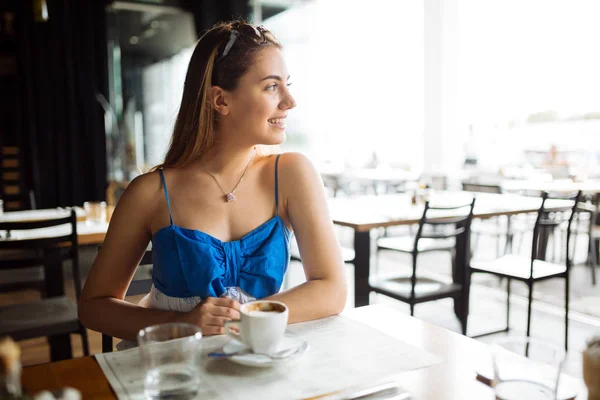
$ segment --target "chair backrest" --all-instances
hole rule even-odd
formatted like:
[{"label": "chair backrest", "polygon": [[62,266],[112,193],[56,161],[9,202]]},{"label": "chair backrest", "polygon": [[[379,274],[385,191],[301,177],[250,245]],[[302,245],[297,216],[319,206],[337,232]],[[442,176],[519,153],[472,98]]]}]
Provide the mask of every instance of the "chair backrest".
[{"label": "chair backrest", "polygon": [[16,146],[7,146],[0,142],[0,198],[4,202],[3,206],[5,211],[11,211],[35,208],[35,200],[32,196],[33,192],[26,190],[23,171],[23,164],[20,149]]},{"label": "chair backrest", "polygon": [[497,185],[482,184],[476,183],[466,182],[462,182],[462,187],[464,191],[489,193],[501,194],[502,190],[501,186]]},{"label": "chair backrest", "polygon": [[[470,234],[470,228],[473,215],[473,211],[476,199],[474,197],[471,202],[450,206],[431,206],[430,201],[426,201],[424,209],[415,238],[413,249],[413,254],[418,254],[418,242],[423,238],[438,239],[443,239],[456,238],[461,235],[466,235]],[[435,214],[440,212],[449,216],[441,218]],[[433,228],[432,232],[426,232],[427,225]],[[452,229],[447,229],[450,225]],[[440,227],[445,228],[440,231]]]},{"label": "chair backrest", "polygon": [[589,195],[584,197],[586,198],[581,201],[588,203],[590,208],[589,212],[591,213],[590,233],[593,229],[593,225],[600,225],[600,192],[593,195]]},{"label": "chair backrest", "polygon": [[[144,279],[136,279],[131,281],[125,296],[133,296],[150,293],[152,284],[152,278],[146,278]],[[113,337],[109,335],[102,333],[102,353],[112,352],[113,348]],[[144,254],[140,262],[140,266],[152,264],[152,250],[148,249]]]},{"label": "chair backrest", "polygon": [[47,265],[59,262],[62,268],[62,262],[69,259],[72,263],[74,284],[76,297],[79,298],[81,287],[79,268],[78,241],[77,232],[77,219],[75,211],[71,210],[69,215],[62,217],[34,221],[12,222],[0,222],[0,233],[4,238],[0,240],[0,250],[2,254],[0,261],[0,269],[13,269]]},{"label": "chair backrest", "polygon": [[[570,244],[573,221],[577,210],[578,202],[581,197],[581,191],[565,193],[551,193],[544,191],[541,196],[542,202],[537,214],[536,220],[533,233],[531,259],[531,264],[530,277],[533,277],[533,262],[537,259],[545,259],[545,253],[548,234],[554,229],[567,223],[566,252],[566,264],[567,270],[571,267]],[[559,202],[553,201],[558,200]]]},{"label": "chair backrest", "polygon": [[585,232],[591,237],[598,215],[600,204],[600,192],[593,195],[582,194],[579,200],[579,204],[577,208],[573,222],[573,229],[577,232]]}]

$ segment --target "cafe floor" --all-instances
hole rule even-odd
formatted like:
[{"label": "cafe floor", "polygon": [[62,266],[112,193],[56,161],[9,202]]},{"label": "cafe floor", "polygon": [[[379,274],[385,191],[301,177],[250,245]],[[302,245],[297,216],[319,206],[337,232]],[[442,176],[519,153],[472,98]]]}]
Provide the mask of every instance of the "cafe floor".
[{"label": "cafe floor", "polygon": [[[476,279],[472,286],[469,323],[469,335],[502,328],[505,316],[505,285],[490,279],[484,280]],[[564,309],[543,299],[550,297],[558,298],[560,302],[564,297],[564,287],[560,281],[552,290],[533,303],[532,335],[554,342],[561,347],[564,340]],[[570,314],[569,351],[565,365],[565,371],[574,376],[581,376],[581,353],[586,340],[593,334],[600,334],[600,317],[573,310]],[[415,306],[415,317],[457,332],[460,332],[460,325],[453,312],[452,300],[448,299]],[[442,279],[449,279],[450,267],[450,259],[447,253],[436,254],[430,253],[421,257],[419,261],[419,273]],[[593,287],[589,278],[589,268],[583,265],[576,265],[572,271],[573,291],[583,292],[592,304],[600,304],[600,283]],[[19,342],[22,352],[23,365],[33,365],[49,361],[49,350],[45,337]],[[517,294],[511,295],[511,335],[524,335],[526,324],[527,299],[517,290],[512,291]],[[407,272],[410,261],[408,256],[393,254],[381,255],[378,274],[387,275]],[[0,304],[4,304],[36,299],[40,295],[33,291],[24,291],[17,294],[0,294]],[[402,313],[409,314],[409,309],[407,305],[381,295],[371,294],[371,304],[385,304]],[[292,262],[285,283],[287,288],[304,282],[304,274],[300,263]],[[495,246],[494,242],[481,238],[476,257],[493,258]],[[353,267],[347,264],[348,289],[347,308],[352,307],[354,302],[353,285]],[[88,330],[92,355],[101,352],[101,334]],[[91,249],[83,249],[82,254],[82,267],[84,275],[95,254]],[[78,335],[72,335],[72,340],[75,358],[82,355],[81,342]],[[498,334],[478,339],[488,343],[507,334]],[[73,297],[72,282],[66,281],[67,293]],[[136,302],[141,296],[128,299]],[[343,233],[339,236],[344,243],[345,239]],[[572,296],[573,302],[577,301],[577,296]],[[520,283],[513,283],[515,289]]]}]

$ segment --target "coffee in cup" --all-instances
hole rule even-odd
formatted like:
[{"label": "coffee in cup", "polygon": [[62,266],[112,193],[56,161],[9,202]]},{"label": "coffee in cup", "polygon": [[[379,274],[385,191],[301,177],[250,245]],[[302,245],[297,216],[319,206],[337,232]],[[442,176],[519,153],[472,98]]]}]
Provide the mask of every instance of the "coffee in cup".
[{"label": "coffee in cup", "polygon": [[[225,331],[227,335],[241,342],[246,346],[252,349],[253,352],[261,354],[269,354],[276,351],[279,344],[284,335],[288,320],[289,310],[285,304],[277,301],[267,300],[259,300],[243,304],[240,308],[240,313],[241,317],[239,321],[227,321],[225,324]],[[236,327],[238,332],[234,332],[231,328]]]}]

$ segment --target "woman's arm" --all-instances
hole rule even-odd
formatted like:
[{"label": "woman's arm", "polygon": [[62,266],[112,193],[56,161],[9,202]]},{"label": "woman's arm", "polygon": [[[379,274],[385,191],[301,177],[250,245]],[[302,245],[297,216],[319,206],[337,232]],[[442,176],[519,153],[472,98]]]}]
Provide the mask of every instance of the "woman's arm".
[{"label": "woman's arm", "polygon": [[182,321],[199,325],[205,335],[221,333],[224,321],[239,318],[239,304],[229,299],[207,298],[189,313],[183,313],[150,309],[131,304],[123,300],[128,287],[151,238],[150,224],[154,215],[164,206],[166,214],[166,205],[159,202],[164,199],[157,172],[137,177],[128,187],[115,208],[105,240],[95,260],[88,276],[79,301],[79,318],[86,327],[112,336],[134,341],[139,330],[148,326],[161,323]]},{"label": "woman's arm", "polygon": [[346,300],[346,280],[340,246],[329,214],[323,186],[320,176],[308,158],[298,153],[287,153],[279,158],[279,185],[288,217],[296,236],[307,280],[304,284],[270,297],[283,302],[290,308],[289,323],[321,318],[339,313],[343,310]]},{"label": "woman's arm", "polygon": [[129,303],[123,300],[130,282],[151,238],[150,223],[158,205],[157,200],[161,198],[160,181],[156,172],[136,177],[128,186],[113,213],[106,237],[87,278],[79,302],[79,318],[86,327],[124,339],[135,340],[138,331],[147,326],[159,323],[174,321],[178,313],[146,309]]}]

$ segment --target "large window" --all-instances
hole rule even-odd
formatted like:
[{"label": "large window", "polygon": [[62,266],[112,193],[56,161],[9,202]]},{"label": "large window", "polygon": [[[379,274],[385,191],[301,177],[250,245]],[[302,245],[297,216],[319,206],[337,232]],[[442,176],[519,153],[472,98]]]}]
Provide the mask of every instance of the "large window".
[{"label": "large window", "polygon": [[597,137],[600,132],[600,54],[596,49],[600,31],[600,2],[592,0],[553,1],[541,0],[459,0],[460,51],[459,108],[462,128],[470,131],[470,151],[477,154],[480,165],[493,170],[507,164],[535,164],[535,159],[527,155],[548,150],[553,144],[568,157],[575,168],[593,169],[600,147]]},{"label": "large window", "polygon": [[105,109],[107,118],[107,142],[108,180],[127,181],[163,161],[169,142],[181,98],[186,69],[191,55],[191,48],[197,39],[192,14],[174,7],[117,1],[108,6],[107,15],[110,95],[108,100],[98,95],[99,100]]},{"label": "large window", "polygon": [[363,165],[375,155],[380,162],[416,168],[421,168],[423,153],[423,6],[419,1],[375,0],[367,2],[332,0],[318,0],[288,10],[264,22],[284,44],[286,58],[293,83],[292,90],[299,106],[290,115],[287,149],[299,148],[308,152],[318,162],[330,162],[349,165]]}]

